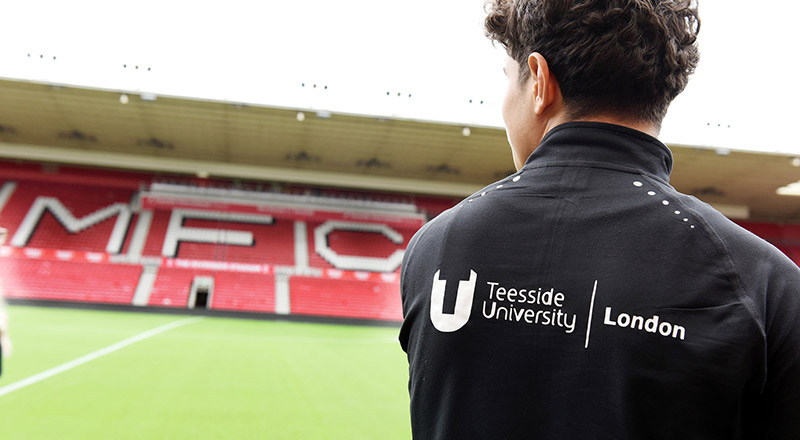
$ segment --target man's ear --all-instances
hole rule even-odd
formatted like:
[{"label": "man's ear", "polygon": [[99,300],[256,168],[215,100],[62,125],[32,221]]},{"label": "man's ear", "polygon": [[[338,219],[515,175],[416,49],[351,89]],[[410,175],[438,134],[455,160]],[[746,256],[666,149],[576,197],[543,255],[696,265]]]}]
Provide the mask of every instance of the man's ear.
[{"label": "man's ear", "polygon": [[534,106],[534,111],[536,115],[540,115],[546,112],[553,104],[556,99],[556,96],[560,94],[560,88],[554,76],[549,69],[546,59],[539,52],[535,52],[528,56],[528,65],[533,83],[532,97]]}]

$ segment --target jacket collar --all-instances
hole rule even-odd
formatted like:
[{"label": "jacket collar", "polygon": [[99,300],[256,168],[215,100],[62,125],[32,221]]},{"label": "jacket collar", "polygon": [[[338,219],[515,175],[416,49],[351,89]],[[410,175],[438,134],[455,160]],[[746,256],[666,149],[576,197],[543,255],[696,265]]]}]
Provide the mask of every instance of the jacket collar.
[{"label": "jacket collar", "polygon": [[671,151],[659,140],[645,133],[623,126],[597,122],[569,122],[557,126],[547,133],[540,144],[528,158],[523,169],[528,169],[549,166],[611,165],[649,174],[667,182],[672,169],[673,160]]}]

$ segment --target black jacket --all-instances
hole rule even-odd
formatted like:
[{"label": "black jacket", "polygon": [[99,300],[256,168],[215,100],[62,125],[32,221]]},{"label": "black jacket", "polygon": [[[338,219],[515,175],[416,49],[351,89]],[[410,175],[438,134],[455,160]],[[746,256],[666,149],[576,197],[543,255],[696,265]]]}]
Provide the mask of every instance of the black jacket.
[{"label": "black jacket", "polygon": [[412,431],[417,439],[718,439],[759,438],[800,439],[800,269],[782,253],[695,198],[678,193],[668,182],[673,157],[665,145],[645,133],[609,124],[579,122],[563,124],[550,131],[519,172],[476,193],[425,225],[410,242],[402,269],[402,300],[405,318],[399,340],[409,359]]}]

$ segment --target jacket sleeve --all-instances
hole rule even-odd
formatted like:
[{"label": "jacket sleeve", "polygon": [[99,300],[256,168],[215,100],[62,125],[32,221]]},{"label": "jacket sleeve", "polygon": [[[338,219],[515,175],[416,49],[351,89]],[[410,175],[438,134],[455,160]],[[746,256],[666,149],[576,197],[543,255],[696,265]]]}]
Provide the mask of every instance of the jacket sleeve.
[{"label": "jacket sleeve", "polygon": [[800,269],[786,258],[774,265],[767,292],[765,320],[767,371],[765,385],[763,391],[763,416],[766,439],[800,439]]},{"label": "jacket sleeve", "polygon": [[775,247],[732,223],[718,229],[733,268],[733,275],[741,289],[743,302],[747,302],[761,330],[761,334],[752,336],[759,338],[761,351],[753,354],[761,365],[761,376],[753,379],[754,389],[743,391],[742,412],[744,427],[744,438],[777,440],[790,439],[800,439],[800,267]]}]

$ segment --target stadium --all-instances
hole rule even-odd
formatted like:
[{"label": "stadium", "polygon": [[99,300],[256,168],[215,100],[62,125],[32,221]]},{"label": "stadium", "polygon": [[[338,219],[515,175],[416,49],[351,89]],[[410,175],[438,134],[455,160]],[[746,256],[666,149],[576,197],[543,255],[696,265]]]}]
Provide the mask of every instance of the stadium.
[{"label": "stadium", "polygon": [[[85,67],[85,53],[64,50],[51,40],[31,37],[0,52],[9,61],[0,78],[0,225],[9,231],[6,244],[0,248],[0,285],[7,302],[14,353],[4,361],[0,385],[0,419],[4,438],[215,438],[335,439],[409,438],[406,358],[396,341],[400,321],[400,268],[404,249],[418,228],[475,191],[515,172],[497,108],[502,95],[491,88],[458,93],[459,85],[428,89],[390,76],[362,87],[323,70],[308,76],[306,66],[285,68],[255,98],[246,95],[250,82],[224,96],[198,91],[217,71],[180,88],[175,82],[190,75],[167,63],[149,63],[141,52],[131,51],[89,64],[116,79],[74,79]],[[709,113],[702,88],[715,73],[710,68],[671,112],[663,134],[675,158],[671,185],[708,203],[800,263],[800,205],[794,197],[800,178],[800,147],[771,138],[756,147],[745,125],[725,110]],[[464,41],[479,41],[497,59],[479,29],[480,2],[474,3]],[[722,12],[709,6],[709,29]],[[236,84],[234,76],[219,81]]]}]

